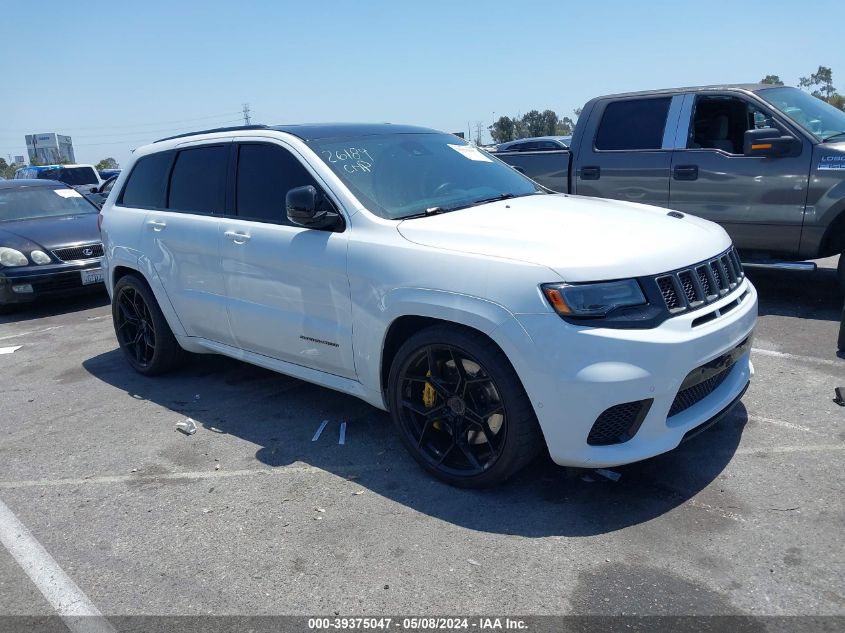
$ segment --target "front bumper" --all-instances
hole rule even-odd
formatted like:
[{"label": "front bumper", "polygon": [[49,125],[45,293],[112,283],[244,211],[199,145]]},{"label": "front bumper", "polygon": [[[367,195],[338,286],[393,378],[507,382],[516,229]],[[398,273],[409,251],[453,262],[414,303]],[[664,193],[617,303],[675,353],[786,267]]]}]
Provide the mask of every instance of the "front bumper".
[{"label": "front bumper", "polygon": [[[669,416],[672,405],[690,372],[727,354],[752,335],[757,315],[757,294],[752,284],[746,278],[733,292],[703,309],[669,319],[656,328],[639,330],[580,327],[563,322],[556,314],[516,315],[517,324],[533,341],[533,351],[511,359],[532,402],[553,460],[562,465],[585,467],[605,467],[639,461],[673,449],[690,433],[714,417],[726,414],[747,386],[753,373],[750,357],[750,342],[737,356],[716,387],[692,405]],[[650,406],[632,436],[618,443],[598,446],[587,442],[590,432],[600,415],[613,406],[650,399]],[[719,314],[708,321],[699,318],[717,310]]]},{"label": "front bumper", "polygon": [[[81,271],[102,268],[102,262],[99,258],[76,263],[49,264],[41,266],[29,266],[17,268],[5,268],[0,271],[0,305],[23,304],[45,299],[58,298],[80,294],[101,292],[105,289],[103,282],[83,285]],[[30,286],[32,291],[21,291],[25,286]]]}]

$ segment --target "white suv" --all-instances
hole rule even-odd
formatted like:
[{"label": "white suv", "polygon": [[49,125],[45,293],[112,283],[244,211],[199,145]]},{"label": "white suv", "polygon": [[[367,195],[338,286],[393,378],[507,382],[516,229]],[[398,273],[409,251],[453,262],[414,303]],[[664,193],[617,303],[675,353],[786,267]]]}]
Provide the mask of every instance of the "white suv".
[{"label": "white suv", "polygon": [[452,135],[418,127],[349,124],[222,129],[171,138],[140,148],[119,178],[101,213],[105,268],[117,338],[131,365],[145,375],[159,374],[173,366],[183,352],[220,353],[359,397],[390,414],[408,450],[427,471],[455,485],[482,486],[502,481],[530,461],[545,446],[558,464],[596,468],[627,463],[663,453],[724,415],[740,399],[751,377],[750,342],[758,301],[726,233],[717,224],[656,207],[550,193],[505,164]]}]

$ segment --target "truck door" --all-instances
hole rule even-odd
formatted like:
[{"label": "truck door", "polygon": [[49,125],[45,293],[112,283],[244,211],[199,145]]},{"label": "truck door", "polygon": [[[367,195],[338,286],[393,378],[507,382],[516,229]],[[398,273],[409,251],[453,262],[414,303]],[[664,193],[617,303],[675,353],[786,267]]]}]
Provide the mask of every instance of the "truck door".
[{"label": "truck door", "polygon": [[688,95],[678,132],[679,143],[673,154],[669,207],[717,222],[727,230],[737,247],[743,250],[760,250],[775,254],[794,255],[798,250],[806,200],[812,147],[804,138],[800,154],[774,157],[748,156],[743,155],[744,133],[749,129],[775,127],[778,134],[798,137],[763,104],[739,94],[708,94]]},{"label": "truck door", "polygon": [[589,116],[587,126],[577,149],[574,194],[616,199],[666,207],[669,203],[669,181],[672,150],[682,97],[660,96],[630,98],[598,102]]}]

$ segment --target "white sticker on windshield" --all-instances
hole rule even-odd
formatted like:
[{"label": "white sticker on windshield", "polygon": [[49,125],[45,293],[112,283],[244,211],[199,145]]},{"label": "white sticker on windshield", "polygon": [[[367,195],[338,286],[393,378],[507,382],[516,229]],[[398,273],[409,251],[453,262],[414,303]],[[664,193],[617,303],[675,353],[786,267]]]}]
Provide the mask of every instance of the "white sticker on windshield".
[{"label": "white sticker on windshield", "polygon": [[449,144],[449,147],[470,160],[486,162],[492,162],[492,160],[475,147],[468,145],[461,145]]},{"label": "white sticker on windshield", "polygon": [[55,189],[52,191],[61,197],[66,198],[79,197],[83,197],[78,192],[72,189]]}]

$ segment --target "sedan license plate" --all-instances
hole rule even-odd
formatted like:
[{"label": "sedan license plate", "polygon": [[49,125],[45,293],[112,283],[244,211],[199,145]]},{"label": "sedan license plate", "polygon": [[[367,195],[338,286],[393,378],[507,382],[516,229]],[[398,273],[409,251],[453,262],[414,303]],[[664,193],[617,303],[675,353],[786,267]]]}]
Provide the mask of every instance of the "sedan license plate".
[{"label": "sedan license plate", "polygon": [[102,268],[93,268],[80,271],[81,273],[81,281],[83,285],[88,285],[98,283],[102,283],[104,280],[104,276]]}]

